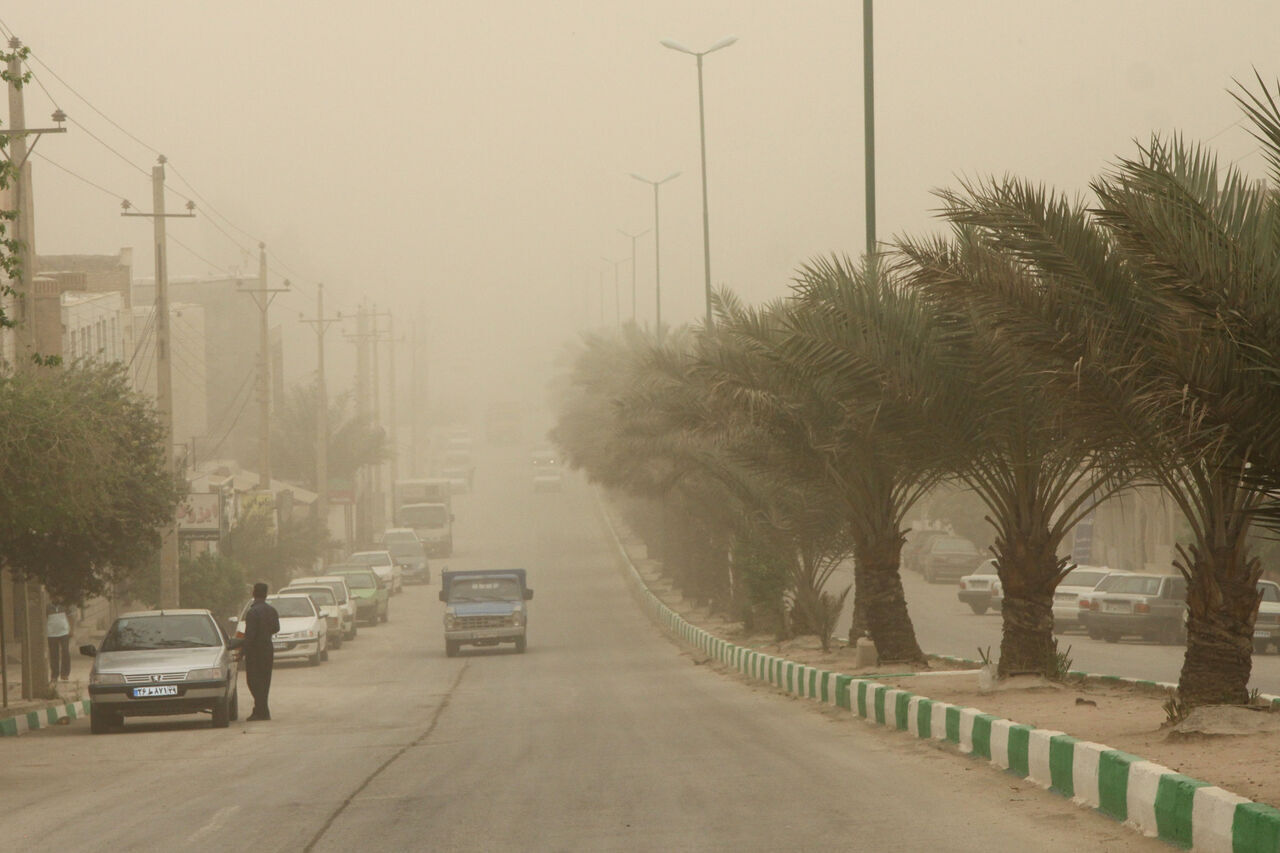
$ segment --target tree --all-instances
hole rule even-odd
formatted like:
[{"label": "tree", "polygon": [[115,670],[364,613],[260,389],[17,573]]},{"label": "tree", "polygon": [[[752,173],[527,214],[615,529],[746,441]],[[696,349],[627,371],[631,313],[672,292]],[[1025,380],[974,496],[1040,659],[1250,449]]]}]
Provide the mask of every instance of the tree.
[{"label": "tree", "polygon": [[[273,421],[273,466],[282,479],[300,484],[313,491],[318,491],[316,480],[316,466],[318,389],[313,383],[291,387]],[[328,451],[328,469],[330,480],[354,482],[355,474],[362,466],[375,465],[390,459],[393,452],[385,431],[353,412],[352,394],[344,393],[329,399],[330,437]]]},{"label": "tree", "polygon": [[222,551],[241,566],[246,580],[252,582],[265,581],[273,590],[285,586],[297,571],[309,570],[327,547],[327,537],[323,523],[312,516],[299,519],[281,518],[277,526],[272,513],[263,508],[256,508],[243,516],[231,529],[222,542]]},{"label": "tree", "polygon": [[160,544],[159,528],[171,520],[182,490],[165,465],[164,433],[151,401],[130,390],[123,366],[78,363],[68,368],[43,365],[0,379],[0,501],[0,558],[18,577],[41,582],[55,599],[71,602],[99,593],[150,563]]},{"label": "tree", "polygon": [[[195,556],[185,555],[180,558],[180,606],[185,608],[208,609],[220,620],[237,614],[249,595],[243,569],[237,561],[222,552],[205,552]],[[152,607],[160,607],[159,584],[159,572],[139,573],[129,581],[128,590],[130,596]]]}]

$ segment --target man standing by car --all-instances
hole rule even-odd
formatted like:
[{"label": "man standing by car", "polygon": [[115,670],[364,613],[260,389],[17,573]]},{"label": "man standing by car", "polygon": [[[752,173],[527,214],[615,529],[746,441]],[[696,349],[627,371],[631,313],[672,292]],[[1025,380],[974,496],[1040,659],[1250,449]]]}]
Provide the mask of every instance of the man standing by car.
[{"label": "man standing by car", "polygon": [[253,602],[246,612],[244,637],[242,646],[247,685],[254,699],[254,709],[246,721],[264,721],[271,720],[268,701],[274,658],[273,637],[280,629],[278,612],[264,600],[269,592],[267,584],[260,582],[253,586]]}]

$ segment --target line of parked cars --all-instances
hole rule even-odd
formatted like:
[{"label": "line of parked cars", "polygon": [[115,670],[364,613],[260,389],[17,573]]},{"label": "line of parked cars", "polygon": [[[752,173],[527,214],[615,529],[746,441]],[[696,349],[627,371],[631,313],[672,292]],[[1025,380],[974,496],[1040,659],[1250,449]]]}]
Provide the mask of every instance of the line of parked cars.
[{"label": "line of parked cars", "polygon": [[[232,649],[231,637],[243,636],[248,601],[237,617],[230,617],[224,628],[208,609],[157,610],[126,613],[115,620],[99,646],[82,645],[81,653],[94,658],[89,680],[91,732],[99,735],[122,725],[126,717],[210,713],[214,727],[225,727],[238,718],[238,653]],[[280,629],[272,640],[276,662],[302,660],[315,667],[357,635],[360,625],[372,626],[389,621],[389,600],[407,582],[430,583],[430,573],[422,543],[413,538],[421,561],[408,559],[411,542],[402,530],[392,529],[383,536],[384,549],[353,553],[346,561],[328,566],[323,575],[298,577],[266,599],[279,613]]]}]

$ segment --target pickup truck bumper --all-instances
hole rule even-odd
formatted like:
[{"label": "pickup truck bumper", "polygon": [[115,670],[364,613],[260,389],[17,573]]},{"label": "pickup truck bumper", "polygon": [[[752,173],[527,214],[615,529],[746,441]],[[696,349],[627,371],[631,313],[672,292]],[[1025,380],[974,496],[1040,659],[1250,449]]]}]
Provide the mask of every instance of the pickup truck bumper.
[{"label": "pickup truck bumper", "polygon": [[525,636],[526,631],[525,627],[496,627],[482,629],[445,631],[445,639],[452,642],[489,644],[503,642],[514,642],[517,638]]}]

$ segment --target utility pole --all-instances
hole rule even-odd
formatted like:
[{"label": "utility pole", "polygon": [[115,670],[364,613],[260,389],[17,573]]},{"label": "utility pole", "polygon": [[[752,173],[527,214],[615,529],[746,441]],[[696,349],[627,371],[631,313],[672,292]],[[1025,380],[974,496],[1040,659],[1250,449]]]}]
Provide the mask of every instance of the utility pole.
[{"label": "utility pole", "polygon": [[[394,380],[394,343],[389,335],[380,329],[380,319],[385,317],[392,323],[392,314],[386,311],[379,312],[375,303],[369,315],[372,322],[371,336],[372,360],[373,415],[375,425],[383,428],[382,410],[381,358],[378,344],[385,341],[391,346],[389,371],[392,383]],[[385,487],[383,475],[383,463],[378,463],[374,469],[374,491],[378,501],[375,505],[377,512],[372,520],[376,528],[383,527],[387,517],[387,505],[389,493]],[[396,467],[395,458],[395,426],[392,422],[387,430],[388,442],[392,450],[391,477],[394,482]],[[394,387],[388,395],[390,410],[390,417],[394,419]]]},{"label": "utility pole", "polygon": [[[122,216],[149,218],[153,221],[153,246],[155,269],[155,346],[157,393],[157,411],[162,427],[166,466],[171,476],[176,476],[178,469],[175,450],[172,375],[172,358],[167,261],[167,218],[194,218],[194,202],[188,201],[186,213],[167,214],[165,208],[165,157],[161,155],[152,169],[152,211],[148,213],[132,211],[128,200],[122,202]],[[160,603],[162,608],[180,608],[179,546],[176,515],[163,526],[160,555]]]},{"label": "utility pole", "polygon": [[874,88],[873,17],[873,0],[863,0],[864,93],[864,119],[866,242],[868,264],[874,275],[877,251],[876,236],[875,165]]},{"label": "utility pole", "polygon": [[258,288],[244,289],[242,280],[236,283],[241,292],[251,295],[260,312],[259,333],[259,360],[257,382],[259,409],[259,489],[269,491],[271,479],[270,434],[271,387],[270,374],[269,308],[276,294],[290,291],[290,284],[287,279],[283,288],[268,288],[265,243],[259,242],[259,265]]},{"label": "utility pole", "polygon": [[[10,127],[0,131],[0,136],[8,139],[7,160],[12,169],[10,180],[13,200],[17,208],[12,233],[18,264],[17,298],[15,302],[15,363],[18,370],[34,370],[33,356],[39,354],[39,342],[36,338],[34,315],[35,242],[33,197],[29,156],[43,134],[66,132],[61,125],[66,117],[59,108],[52,116],[58,128],[28,128],[25,121],[23,55],[21,40],[10,38],[7,68]],[[34,580],[14,585],[15,595],[14,609],[23,608],[24,620],[21,667],[22,679],[22,698],[27,699],[40,698],[46,695],[48,664],[45,638],[46,604],[43,586]],[[7,706],[7,660],[0,658],[0,679],[5,683],[3,697]],[[0,632],[5,631],[3,616],[0,612]],[[27,136],[35,137],[28,147]]]},{"label": "utility pole", "polygon": [[392,453],[389,463],[389,470],[392,490],[399,476],[399,453],[397,419],[396,344],[402,341],[394,336],[394,313],[388,312],[388,329],[389,361],[388,365],[389,377],[389,408],[388,412],[389,428],[389,437]]},{"label": "utility pole", "polygon": [[[376,358],[371,360],[371,345],[377,333],[370,331],[370,320],[374,318],[367,306],[362,302],[357,313],[357,332],[343,335],[354,343],[357,349],[357,372],[355,382],[357,409],[357,415],[361,424],[371,427],[375,422],[376,384],[373,380]],[[356,521],[355,536],[357,543],[364,544],[372,540],[373,526],[372,507],[370,500],[373,489],[374,478],[365,465],[358,473],[361,482],[357,488]]]},{"label": "utility pole", "polygon": [[618,229],[622,235],[628,237],[631,241],[631,320],[634,325],[637,320],[636,289],[636,247],[637,239],[645,234],[649,233],[649,229],[634,234]]},{"label": "utility pole", "polygon": [[317,287],[317,316],[313,319],[307,319],[300,314],[300,321],[312,325],[317,335],[317,419],[316,459],[317,515],[327,531],[329,520],[328,447],[329,439],[328,401],[325,368],[325,336],[329,327],[343,319],[340,311],[333,317],[326,317],[324,311],[324,286],[321,282]]},{"label": "utility pole", "polygon": [[411,337],[411,373],[410,377],[411,401],[410,444],[409,471],[411,477],[415,478],[419,477],[419,461],[421,434],[421,422],[424,413],[420,402],[422,398],[423,375],[422,356],[420,351],[422,347],[422,329],[423,319],[420,311],[412,326]]}]

